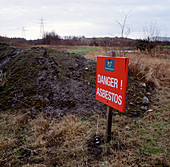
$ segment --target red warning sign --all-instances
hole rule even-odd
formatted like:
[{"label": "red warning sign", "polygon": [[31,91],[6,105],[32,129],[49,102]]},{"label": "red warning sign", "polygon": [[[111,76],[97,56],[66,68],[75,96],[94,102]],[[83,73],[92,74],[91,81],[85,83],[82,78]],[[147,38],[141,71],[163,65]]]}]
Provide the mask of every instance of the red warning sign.
[{"label": "red warning sign", "polygon": [[96,78],[96,93],[95,95],[97,100],[98,100],[122,112],[125,112],[126,92],[127,85],[128,69],[128,64],[129,60],[128,58],[110,57],[97,57],[97,61]]}]

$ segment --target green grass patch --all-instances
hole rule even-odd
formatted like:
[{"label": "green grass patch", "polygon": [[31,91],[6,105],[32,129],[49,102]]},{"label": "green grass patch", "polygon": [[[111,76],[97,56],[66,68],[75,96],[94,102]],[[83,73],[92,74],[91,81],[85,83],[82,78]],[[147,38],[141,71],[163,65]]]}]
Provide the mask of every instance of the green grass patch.
[{"label": "green grass patch", "polygon": [[167,128],[168,124],[165,122],[157,122],[153,124],[152,127],[157,129],[164,130]]},{"label": "green grass patch", "polygon": [[76,47],[72,47],[66,50],[68,51],[68,52],[77,54],[82,55],[86,55],[91,52],[100,50],[100,47],[88,46],[78,46]]},{"label": "green grass patch", "polygon": [[170,46],[163,46],[161,47],[165,50],[170,50]]}]

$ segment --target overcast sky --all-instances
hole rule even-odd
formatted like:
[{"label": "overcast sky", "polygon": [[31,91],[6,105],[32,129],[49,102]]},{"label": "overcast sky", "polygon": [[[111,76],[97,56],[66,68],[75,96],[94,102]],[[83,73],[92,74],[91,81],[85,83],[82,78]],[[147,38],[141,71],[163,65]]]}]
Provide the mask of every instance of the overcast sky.
[{"label": "overcast sky", "polygon": [[154,31],[150,28],[156,27],[157,32],[156,34],[160,36],[170,37],[170,0],[101,0],[0,0],[0,36],[15,37],[25,37],[25,35],[27,39],[35,39],[40,38],[40,27],[42,27],[41,18],[43,19],[44,27],[45,32],[49,32],[54,31],[60,36],[83,36],[89,37],[120,36],[121,29],[118,23],[123,23],[123,12],[127,17],[128,15],[126,25],[130,28],[130,32],[128,37],[135,38],[142,38],[145,31]]}]

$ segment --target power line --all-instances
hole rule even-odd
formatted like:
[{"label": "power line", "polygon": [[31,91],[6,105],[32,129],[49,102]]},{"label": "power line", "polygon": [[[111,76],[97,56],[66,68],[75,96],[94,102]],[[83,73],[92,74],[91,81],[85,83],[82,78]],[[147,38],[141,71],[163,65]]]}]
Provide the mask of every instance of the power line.
[{"label": "power line", "polygon": [[25,27],[22,27],[22,37],[26,39],[26,31],[28,30],[25,30]]},{"label": "power line", "polygon": [[40,38],[42,38],[44,34],[45,30],[44,32],[44,20],[45,19],[41,18],[39,23],[40,25]]}]

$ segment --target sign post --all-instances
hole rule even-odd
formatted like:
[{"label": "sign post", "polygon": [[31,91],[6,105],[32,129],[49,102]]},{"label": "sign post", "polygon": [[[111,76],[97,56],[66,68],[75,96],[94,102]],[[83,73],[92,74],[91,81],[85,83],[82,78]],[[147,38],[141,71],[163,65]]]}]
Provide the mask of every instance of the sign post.
[{"label": "sign post", "polygon": [[[111,134],[112,120],[112,112],[113,108],[107,105],[107,115],[106,128],[105,137],[105,141],[108,143],[111,139]],[[116,52],[114,52],[110,51],[110,57],[116,57]]]},{"label": "sign post", "polygon": [[127,85],[128,69],[128,63],[129,59],[128,58],[124,58],[116,57],[115,58],[116,54],[115,52],[110,52],[110,57],[97,57],[97,61],[96,80],[96,99],[108,105],[107,108],[107,117],[106,132],[105,141],[108,142],[111,140],[111,136],[112,116],[112,112],[113,108],[122,112],[125,112],[126,92]]}]

